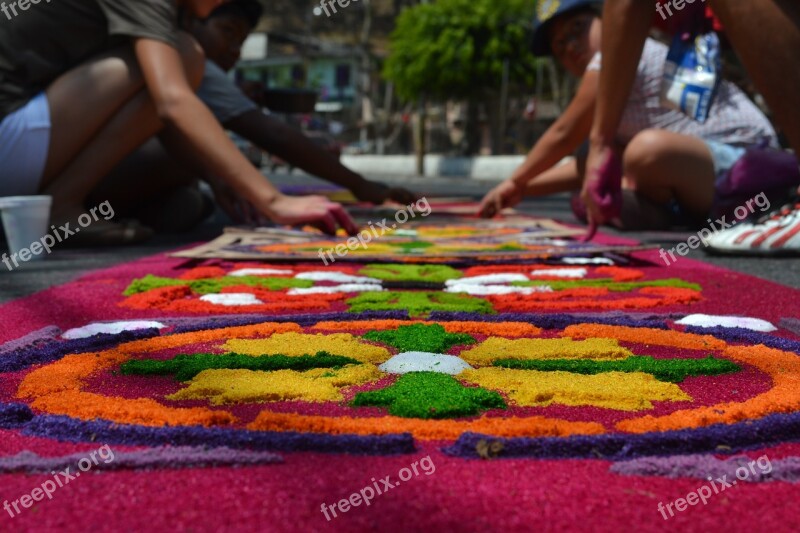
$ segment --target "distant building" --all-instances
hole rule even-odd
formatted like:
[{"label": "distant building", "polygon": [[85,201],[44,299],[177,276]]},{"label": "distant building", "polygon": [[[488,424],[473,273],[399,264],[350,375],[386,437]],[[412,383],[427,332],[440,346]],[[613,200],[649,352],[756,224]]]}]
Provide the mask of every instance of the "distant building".
[{"label": "distant building", "polygon": [[360,59],[360,51],[354,46],[323,41],[312,37],[270,33],[267,39],[263,33],[252,35],[245,46],[242,58],[236,68],[236,74],[239,79],[263,82],[268,89],[314,89],[318,94],[317,112],[335,112],[358,104],[358,92],[357,88]]}]

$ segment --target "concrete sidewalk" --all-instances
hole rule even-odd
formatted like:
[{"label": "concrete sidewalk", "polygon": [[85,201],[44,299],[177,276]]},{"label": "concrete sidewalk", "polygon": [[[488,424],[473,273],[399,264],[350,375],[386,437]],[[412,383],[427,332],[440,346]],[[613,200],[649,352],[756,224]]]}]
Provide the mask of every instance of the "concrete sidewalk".
[{"label": "concrete sidewalk", "polygon": [[[524,162],[526,156],[498,156],[454,157],[439,155],[427,155],[424,159],[424,178],[458,178],[462,180],[476,180],[501,181],[511,175],[516,168]],[[362,174],[378,177],[383,176],[403,176],[407,177],[416,176],[416,157],[412,155],[385,156],[369,155],[344,155],[340,158],[344,165],[353,170]]]}]

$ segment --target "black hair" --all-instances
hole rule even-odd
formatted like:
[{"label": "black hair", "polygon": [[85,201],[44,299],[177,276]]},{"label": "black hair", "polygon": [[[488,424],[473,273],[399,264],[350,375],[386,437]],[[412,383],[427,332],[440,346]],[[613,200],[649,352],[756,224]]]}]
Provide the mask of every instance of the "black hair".
[{"label": "black hair", "polygon": [[251,29],[256,27],[263,13],[263,7],[258,0],[233,0],[218,7],[209,15],[208,19],[225,16],[238,16],[246,19]]}]

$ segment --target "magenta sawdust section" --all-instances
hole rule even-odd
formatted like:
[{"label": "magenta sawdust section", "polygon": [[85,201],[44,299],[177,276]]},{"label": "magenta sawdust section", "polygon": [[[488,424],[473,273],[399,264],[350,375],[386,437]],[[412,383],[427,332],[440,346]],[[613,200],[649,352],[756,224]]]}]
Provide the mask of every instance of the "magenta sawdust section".
[{"label": "magenta sawdust section", "polygon": [[[159,256],[89,274],[79,280],[0,307],[0,472],[10,527],[45,530],[62,526],[66,516],[75,528],[95,527],[164,530],[178,523],[201,530],[225,528],[292,530],[334,525],[344,529],[398,529],[400,523],[427,530],[520,529],[535,523],[551,529],[579,529],[589,522],[620,530],[632,523],[645,530],[661,528],[664,522],[691,529],[741,527],[787,529],[796,518],[790,505],[800,494],[796,472],[800,451],[800,336],[781,325],[800,315],[799,292],[688,260],[671,268],[657,267],[657,253],[639,253],[630,261],[550,262],[476,265],[353,263],[189,261]],[[26,507],[41,486],[50,494]]]}]

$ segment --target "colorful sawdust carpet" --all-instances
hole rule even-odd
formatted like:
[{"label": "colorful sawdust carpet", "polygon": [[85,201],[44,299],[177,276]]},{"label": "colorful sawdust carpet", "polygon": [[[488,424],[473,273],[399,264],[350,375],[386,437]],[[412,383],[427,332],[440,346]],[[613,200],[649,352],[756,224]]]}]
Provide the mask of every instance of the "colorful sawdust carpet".
[{"label": "colorful sawdust carpet", "polygon": [[[522,265],[361,264],[188,262],[160,256],[92,274],[0,308],[0,444],[1,500],[13,504],[0,519],[3,529],[83,529],[94,527],[134,530],[243,530],[492,529],[657,529],[670,526],[699,530],[727,528],[790,530],[800,525],[792,504],[800,494],[800,383],[800,292],[686,260],[666,269],[651,263],[657,255],[644,252],[625,265],[601,258]],[[27,507],[22,497],[55,478],[58,490]],[[56,474],[70,467],[74,478]]]},{"label": "colorful sawdust carpet", "polygon": [[[463,209],[436,205],[427,218],[417,214],[409,221],[407,211],[372,210],[374,217],[357,217],[363,230],[350,238],[328,237],[317,231],[286,230],[281,228],[226,228],[223,234],[213,241],[172,254],[183,258],[273,261],[321,261],[325,264],[340,262],[390,262],[423,264],[430,263],[457,265],[482,263],[523,262],[580,254],[597,254],[607,252],[630,252],[647,248],[641,247],[580,242],[570,238],[583,235],[583,230],[572,228],[548,219],[510,214],[494,220],[479,220],[451,213],[453,209],[459,212]],[[403,214],[402,224],[391,218]],[[371,221],[383,215],[383,220]]]}]

